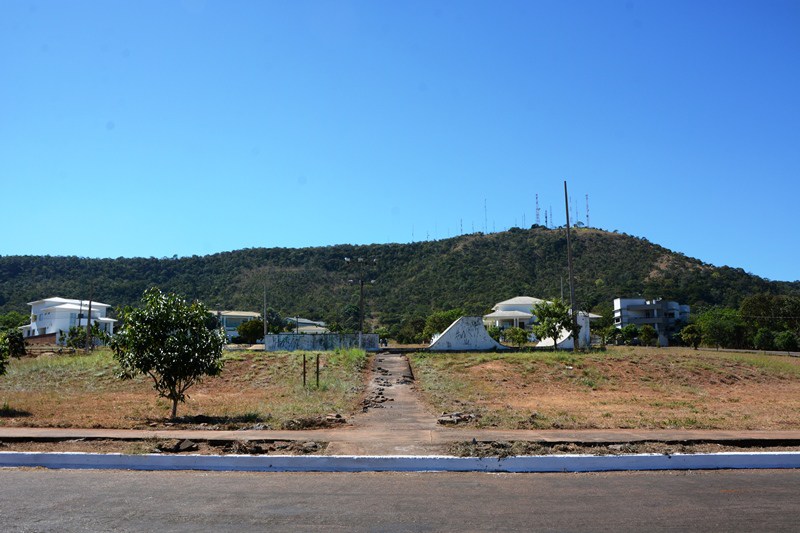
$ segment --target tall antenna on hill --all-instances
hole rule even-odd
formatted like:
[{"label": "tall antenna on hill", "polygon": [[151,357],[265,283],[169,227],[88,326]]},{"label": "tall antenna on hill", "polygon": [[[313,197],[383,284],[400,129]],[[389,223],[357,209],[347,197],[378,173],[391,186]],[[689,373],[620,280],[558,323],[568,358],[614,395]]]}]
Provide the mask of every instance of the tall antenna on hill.
[{"label": "tall antenna on hill", "polygon": [[535,221],[536,225],[540,225],[540,212],[539,201],[538,192],[535,196]]},{"label": "tall antenna on hill", "polygon": [[590,228],[589,204],[589,196],[590,195],[586,194],[586,226]]},{"label": "tall antenna on hill", "polygon": [[488,221],[487,206],[487,202],[485,197],[484,202],[484,212],[485,220],[484,229],[484,233],[488,234]]},{"label": "tall antenna on hill", "polygon": [[551,226],[555,226],[553,225],[555,224],[552,210],[552,204],[550,207],[550,222]]},{"label": "tall antenna on hill", "polygon": [[546,209],[545,212],[545,227],[548,227],[549,229],[548,220],[548,214]]}]

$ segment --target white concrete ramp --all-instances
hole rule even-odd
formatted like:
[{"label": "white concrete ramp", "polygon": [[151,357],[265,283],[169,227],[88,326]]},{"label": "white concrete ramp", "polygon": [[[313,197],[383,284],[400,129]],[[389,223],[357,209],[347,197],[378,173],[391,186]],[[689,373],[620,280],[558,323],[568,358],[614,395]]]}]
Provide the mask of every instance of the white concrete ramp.
[{"label": "white concrete ramp", "polygon": [[460,351],[483,350],[503,350],[508,349],[490,337],[483,324],[482,317],[461,317],[454,322],[437,338],[430,344],[429,351]]}]

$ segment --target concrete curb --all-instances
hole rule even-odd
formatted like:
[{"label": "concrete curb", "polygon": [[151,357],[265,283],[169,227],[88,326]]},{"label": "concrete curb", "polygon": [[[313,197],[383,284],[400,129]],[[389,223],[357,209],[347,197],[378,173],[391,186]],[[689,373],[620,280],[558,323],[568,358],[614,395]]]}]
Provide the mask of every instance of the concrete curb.
[{"label": "concrete curb", "polygon": [[745,469],[789,469],[800,468],[800,452],[723,453],[709,454],[683,454],[667,455],[655,454],[600,456],[581,455],[519,456],[503,458],[484,458],[441,456],[288,456],[212,455],[171,455],[153,454],[137,455],[72,452],[60,453],[28,452],[0,452],[0,467],[40,467],[56,469],[188,470],[270,472],[420,472],[431,471],[454,472],[507,472],[512,473],[683,470]]}]

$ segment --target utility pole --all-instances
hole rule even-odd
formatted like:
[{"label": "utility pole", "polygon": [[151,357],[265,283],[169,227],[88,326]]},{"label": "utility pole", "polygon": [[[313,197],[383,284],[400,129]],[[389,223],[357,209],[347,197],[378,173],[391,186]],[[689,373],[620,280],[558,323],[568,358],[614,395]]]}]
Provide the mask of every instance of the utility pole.
[{"label": "utility pole", "polygon": [[265,281],[264,285],[263,296],[263,313],[262,317],[263,323],[263,338],[264,350],[266,350],[266,344],[268,328],[267,325],[267,286]]},{"label": "utility pole", "polygon": [[565,179],[564,184],[564,188],[566,212],[567,249],[569,277],[570,302],[571,310],[571,317],[573,329],[573,351],[579,350],[579,333],[577,327],[577,320],[575,296],[575,292],[571,246],[569,214],[569,201],[567,189],[567,183]]},{"label": "utility pole", "polygon": [[88,354],[90,350],[91,342],[91,315],[93,292],[93,288],[90,292],[90,297],[88,305],[87,323],[86,330],[86,339],[85,352]]},{"label": "utility pole", "polygon": [[[364,331],[364,287],[365,279],[364,266],[365,260],[362,256],[356,259],[356,263],[358,266],[359,299],[359,343]],[[352,260],[346,256],[345,261],[349,264]],[[373,259],[371,263],[375,264],[377,263],[377,259]],[[354,280],[349,280],[350,282],[354,282]],[[373,279],[370,283],[374,283]]]}]

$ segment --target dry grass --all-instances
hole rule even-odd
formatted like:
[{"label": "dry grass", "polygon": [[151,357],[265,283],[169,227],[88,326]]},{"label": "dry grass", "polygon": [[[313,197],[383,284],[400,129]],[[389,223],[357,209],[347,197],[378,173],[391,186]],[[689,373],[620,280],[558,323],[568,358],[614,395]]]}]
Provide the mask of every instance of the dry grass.
[{"label": "dry grass", "polygon": [[[302,387],[302,356],[301,352],[287,353],[243,352],[227,353],[225,367],[220,376],[206,379],[189,390],[189,400],[178,408],[178,418],[187,423],[203,423],[227,428],[248,427],[258,424],[264,427],[280,427],[283,422],[297,417],[311,417],[334,413],[348,414],[356,409],[363,389],[363,370],[366,358],[362,353],[351,352],[321,353],[321,378],[319,390],[315,387],[313,354],[309,354],[308,389]],[[169,401],[158,397],[147,377],[124,381],[116,378],[117,366],[107,349],[89,355],[45,356],[11,361],[6,375],[0,378],[0,426],[73,427],[96,428],[141,428],[164,425],[169,413]]]},{"label": "dry grass", "polygon": [[487,427],[516,428],[643,428],[728,429],[800,429],[800,359],[785,356],[697,351],[679,348],[662,349],[619,347],[603,352],[583,354],[561,353],[471,354],[416,354],[411,360],[424,397],[435,409],[446,412],[459,411],[480,413],[477,425]]}]

